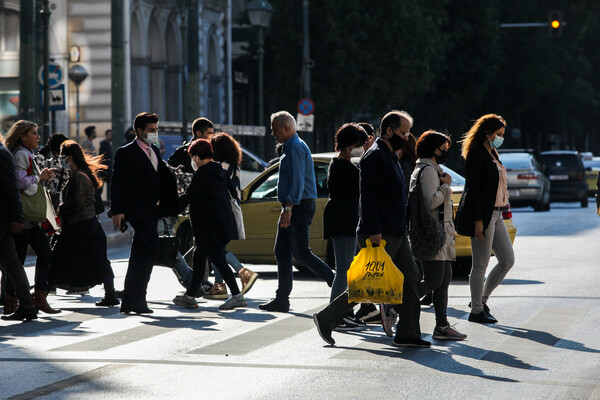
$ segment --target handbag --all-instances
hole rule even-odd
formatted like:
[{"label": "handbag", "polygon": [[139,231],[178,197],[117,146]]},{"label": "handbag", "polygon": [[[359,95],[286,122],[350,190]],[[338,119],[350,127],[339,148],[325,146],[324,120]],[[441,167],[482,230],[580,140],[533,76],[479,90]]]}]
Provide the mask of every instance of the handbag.
[{"label": "handbag", "polygon": [[[46,195],[44,186],[38,182],[36,192],[32,195],[27,194],[25,191],[21,191],[21,200],[24,212],[24,219],[29,222],[40,223],[46,221],[47,207],[48,200]],[[36,163],[29,159],[29,161],[32,173],[29,175],[41,175]]]},{"label": "handbag", "polygon": [[[420,178],[423,171],[426,167],[422,167],[418,173],[415,186],[409,193],[409,235],[413,257],[420,259],[427,259],[436,255],[439,250],[443,247],[446,239],[446,235],[444,225],[440,220],[433,217],[424,205]],[[443,219],[443,203],[441,209],[441,216]]]},{"label": "handbag", "polygon": [[237,229],[238,235],[238,240],[244,240],[246,236],[245,235],[245,230],[242,210],[239,202],[237,198],[237,192],[233,183],[231,177],[235,172],[232,165],[227,171],[227,183],[230,200],[231,209],[233,214]]},{"label": "handbag", "polygon": [[21,201],[23,206],[25,221],[39,223],[46,221],[47,205],[47,200],[44,187],[39,183],[37,183],[37,190],[35,194],[31,195],[28,194],[23,191],[21,193]]},{"label": "handbag", "polygon": [[172,269],[176,262],[177,262],[179,245],[179,238],[175,236],[171,236],[168,228],[168,224],[165,218],[163,218],[164,230],[163,236],[159,236],[159,251],[156,256],[154,261],[154,265],[168,267]]},{"label": "handbag", "polygon": [[403,300],[403,290],[404,276],[400,270],[396,267],[388,253],[385,250],[386,241],[382,239],[379,246],[373,247],[370,239],[366,239],[366,246],[355,257],[347,273],[349,297],[349,302],[392,304],[401,304]]}]

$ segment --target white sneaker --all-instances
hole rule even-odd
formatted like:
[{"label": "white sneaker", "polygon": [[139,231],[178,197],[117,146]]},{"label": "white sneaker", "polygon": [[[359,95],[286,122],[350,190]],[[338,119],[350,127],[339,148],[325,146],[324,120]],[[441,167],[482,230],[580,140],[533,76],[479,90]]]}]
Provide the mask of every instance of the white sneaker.
[{"label": "white sneaker", "polygon": [[387,336],[392,337],[394,336],[393,326],[397,323],[398,315],[394,309],[392,305],[380,304],[380,312],[382,324],[383,329]]}]

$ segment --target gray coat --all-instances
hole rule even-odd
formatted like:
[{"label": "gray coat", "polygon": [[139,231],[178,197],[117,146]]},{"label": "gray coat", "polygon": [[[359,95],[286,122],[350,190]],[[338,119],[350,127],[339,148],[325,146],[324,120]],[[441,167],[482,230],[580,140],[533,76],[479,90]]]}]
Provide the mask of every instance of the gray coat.
[{"label": "gray coat", "polygon": [[429,165],[434,168],[426,168],[421,175],[421,186],[423,197],[423,204],[429,209],[430,213],[435,219],[439,219],[439,209],[440,205],[444,204],[444,224],[446,235],[446,240],[444,245],[431,260],[450,261],[456,260],[455,241],[455,230],[453,220],[453,206],[451,198],[452,191],[449,185],[445,184],[440,184],[439,176],[444,173],[441,167],[430,159],[418,159],[410,181],[410,191],[416,186],[416,179],[421,169]]}]

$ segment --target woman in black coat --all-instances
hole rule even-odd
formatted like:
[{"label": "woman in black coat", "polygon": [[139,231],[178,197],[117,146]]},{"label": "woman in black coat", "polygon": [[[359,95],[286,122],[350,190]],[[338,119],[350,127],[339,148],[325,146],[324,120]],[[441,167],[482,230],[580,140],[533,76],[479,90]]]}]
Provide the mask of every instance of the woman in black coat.
[{"label": "woman in black coat", "polygon": [[196,170],[191,183],[185,194],[180,199],[180,207],[185,208],[189,203],[190,209],[190,218],[196,247],[193,258],[193,273],[192,280],[185,294],[174,298],[174,303],[188,308],[197,308],[198,304],[194,298],[202,282],[207,257],[209,257],[224,279],[232,294],[231,298],[221,305],[219,309],[230,309],[247,306],[246,302],[238,287],[235,277],[225,259],[227,242],[238,239],[237,228],[230,201],[230,195],[235,189],[220,164],[212,160],[213,154],[212,147],[209,141],[202,139],[197,139],[191,143],[188,151]]},{"label": "woman in black coat", "polygon": [[[493,291],[500,283],[514,264],[514,253],[511,241],[502,217],[502,209],[508,202],[508,193],[506,179],[506,170],[500,161],[496,150],[503,142],[506,123],[499,115],[488,114],[479,118],[465,135],[462,144],[462,156],[466,159],[465,170],[466,181],[456,217],[456,230],[459,234],[471,237],[471,243],[473,264],[469,280],[471,292],[471,301],[472,311],[469,317],[469,321],[481,323],[493,323],[498,322],[490,313],[487,301]],[[490,272],[487,278],[484,276],[493,250],[498,263]]]}]

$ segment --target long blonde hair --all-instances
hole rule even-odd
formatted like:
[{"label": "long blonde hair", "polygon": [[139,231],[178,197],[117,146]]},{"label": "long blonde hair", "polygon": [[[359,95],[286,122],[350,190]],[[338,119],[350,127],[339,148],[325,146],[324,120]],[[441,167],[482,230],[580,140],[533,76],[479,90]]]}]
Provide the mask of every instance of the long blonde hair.
[{"label": "long blonde hair", "polygon": [[486,114],[478,119],[469,130],[463,135],[463,139],[458,143],[462,143],[461,153],[462,157],[466,159],[468,154],[474,149],[482,145],[486,139],[486,135],[494,132],[503,127],[506,127],[506,121],[501,116],[494,114]]},{"label": "long blonde hair", "polygon": [[37,127],[37,124],[31,121],[25,120],[19,120],[13,124],[7,133],[5,139],[5,144],[8,150],[14,153],[17,147],[22,144],[22,136],[28,133],[31,128]]}]

